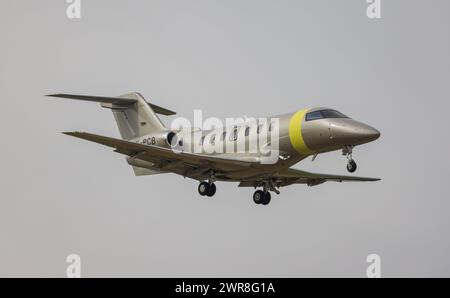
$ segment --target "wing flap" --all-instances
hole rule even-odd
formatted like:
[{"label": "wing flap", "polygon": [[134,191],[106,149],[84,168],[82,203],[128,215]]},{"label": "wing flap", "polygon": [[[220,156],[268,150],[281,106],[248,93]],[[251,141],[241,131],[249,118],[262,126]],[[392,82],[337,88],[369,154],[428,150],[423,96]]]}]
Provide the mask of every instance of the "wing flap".
[{"label": "wing flap", "polygon": [[[362,177],[339,175],[322,174],[316,173],[312,173],[291,168],[287,169],[283,170],[276,173],[271,176],[274,179],[277,186],[287,186],[293,184],[306,184],[309,186],[313,186],[321,184],[328,181],[342,182],[349,181],[361,182],[370,181],[378,181],[382,179],[376,178]],[[261,179],[250,179],[248,180],[242,180],[239,185],[239,187],[256,187],[261,185]]]},{"label": "wing flap", "polygon": [[315,181],[334,181],[338,182],[351,181],[359,181],[363,182],[376,181],[382,180],[378,178],[362,177],[353,176],[339,175],[312,173],[291,168],[289,168],[275,174],[274,177],[282,179],[291,179],[298,180],[300,184],[306,181],[312,182]]}]

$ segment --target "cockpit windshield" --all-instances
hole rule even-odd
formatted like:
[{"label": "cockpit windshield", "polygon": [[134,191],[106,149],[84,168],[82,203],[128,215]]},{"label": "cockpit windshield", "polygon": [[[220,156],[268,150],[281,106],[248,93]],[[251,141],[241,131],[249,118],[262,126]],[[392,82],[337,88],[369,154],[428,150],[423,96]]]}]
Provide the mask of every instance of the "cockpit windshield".
[{"label": "cockpit windshield", "polygon": [[323,109],[325,110],[320,110],[307,113],[306,116],[305,120],[307,121],[318,120],[316,119],[335,118],[348,118],[347,116],[335,110],[327,109]]}]

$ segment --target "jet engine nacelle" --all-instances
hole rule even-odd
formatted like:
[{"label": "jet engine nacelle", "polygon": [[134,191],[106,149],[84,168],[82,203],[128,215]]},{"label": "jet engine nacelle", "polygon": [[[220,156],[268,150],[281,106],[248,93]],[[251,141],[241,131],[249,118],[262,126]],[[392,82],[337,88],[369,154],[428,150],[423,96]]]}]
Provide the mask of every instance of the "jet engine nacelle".
[{"label": "jet engine nacelle", "polygon": [[150,145],[164,147],[169,148],[174,146],[178,143],[179,139],[177,133],[173,131],[163,131],[165,132],[160,132],[153,134],[149,134],[142,137],[137,140],[139,144],[140,143],[146,145]]}]

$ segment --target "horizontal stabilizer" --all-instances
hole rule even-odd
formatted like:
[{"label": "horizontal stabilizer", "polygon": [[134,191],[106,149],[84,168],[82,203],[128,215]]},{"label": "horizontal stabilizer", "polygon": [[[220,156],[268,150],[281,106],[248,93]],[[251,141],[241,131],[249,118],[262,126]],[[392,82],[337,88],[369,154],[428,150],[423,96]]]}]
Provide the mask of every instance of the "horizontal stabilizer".
[{"label": "horizontal stabilizer", "polygon": [[[105,104],[112,104],[120,106],[126,106],[134,104],[137,102],[137,98],[115,97],[89,96],[83,95],[63,94],[50,94],[49,97],[53,97],[64,98],[88,101],[97,102]],[[151,103],[146,102],[152,109],[156,113],[163,115],[175,115],[177,112],[172,111]]]}]

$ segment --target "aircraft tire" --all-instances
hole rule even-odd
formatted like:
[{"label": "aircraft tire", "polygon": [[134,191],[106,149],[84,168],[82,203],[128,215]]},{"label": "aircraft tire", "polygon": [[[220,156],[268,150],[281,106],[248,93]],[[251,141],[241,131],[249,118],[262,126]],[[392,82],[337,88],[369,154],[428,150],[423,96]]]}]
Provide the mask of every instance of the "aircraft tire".
[{"label": "aircraft tire", "polygon": [[350,160],[347,165],[347,168],[348,172],[353,173],[356,171],[357,167],[357,165],[355,161],[354,160]]},{"label": "aircraft tire", "polygon": [[254,203],[259,204],[261,204],[263,200],[264,196],[264,195],[263,191],[259,190],[256,190],[253,195],[253,199]]},{"label": "aircraft tire", "polygon": [[203,196],[208,195],[210,191],[210,187],[209,183],[205,182],[201,182],[198,187],[198,191],[201,196]]},{"label": "aircraft tire", "polygon": [[209,185],[209,192],[208,190],[207,196],[210,197],[214,196],[214,195],[216,192],[216,185],[213,183]]},{"label": "aircraft tire", "polygon": [[261,205],[267,205],[269,204],[271,200],[271,196],[270,192],[265,192],[267,193],[263,193],[263,199],[261,203],[263,204]]}]

